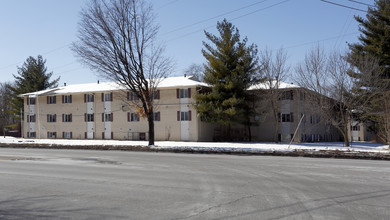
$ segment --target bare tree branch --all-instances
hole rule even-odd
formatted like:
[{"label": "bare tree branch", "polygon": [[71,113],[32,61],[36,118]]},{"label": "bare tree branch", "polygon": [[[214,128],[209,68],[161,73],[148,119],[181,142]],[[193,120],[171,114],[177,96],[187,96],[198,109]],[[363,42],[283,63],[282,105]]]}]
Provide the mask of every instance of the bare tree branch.
[{"label": "bare tree branch", "polygon": [[163,56],[164,48],[160,45],[156,45],[156,38],[159,28],[155,23],[152,7],[143,0],[91,0],[89,6],[83,9],[81,13],[81,20],[79,24],[78,39],[80,41],[72,43],[72,49],[84,64],[94,70],[106,79],[114,81],[123,86],[129,91],[137,95],[141,101],[140,104],[148,120],[149,126],[149,144],[154,146],[153,99],[153,94],[162,78],[170,73],[173,68],[173,63],[171,59]]}]

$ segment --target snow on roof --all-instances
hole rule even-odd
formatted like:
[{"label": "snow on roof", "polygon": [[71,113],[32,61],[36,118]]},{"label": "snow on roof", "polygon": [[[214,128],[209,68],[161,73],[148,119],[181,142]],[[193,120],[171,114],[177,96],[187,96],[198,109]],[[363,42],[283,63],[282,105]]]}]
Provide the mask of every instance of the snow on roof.
[{"label": "snow on roof", "polygon": [[[81,84],[69,85],[40,91],[28,93],[23,94],[19,95],[20,97],[27,96],[38,96],[51,95],[62,94],[79,93],[98,92],[109,91],[124,90],[125,88],[121,85],[115,82],[103,82],[99,83],[93,83]],[[193,79],[193,76],[178,76],[176,77],[169,77],[161,79],[158,85],[158,88],[168,88],[193,87],[200,86],[209,87],[209,85],[207,84]],[[247,90],[269,89],[269,82],[263,82],[252,86]],[[300,86],[279,81],[279,85],[278,88],[281,89],[302,88]],[[272,81],[273,85],[276,83],[276,80]]]},{"label": "snow on roof", "polygon": [[[93,83],[81,84],[69,85],[56,88],[50,89],[29,93],[22,94],[19,96],[39,96],[48,95],[63,94],[78,93],[97,92],[110,91],[121,90],[126,89],[122,86],[115,82],[102,82],[100,83]],[[161,79],[158,85],[158,88],[185,87],[207,86],[207,84],[194,80],[192,76],[182,76],[178,77],[169,77]]]},{"label": "snow on roof", "polygon": [[[250,86],[248,89],[249,90],[268,89],[270,89],[270,85],[269,81],[265,81],[267,82],[262,82],[255,85]],[[280,81],[279,80],[277,88],[280,89],[288,89],[299,88],[303,88],[299,86],[291,83],[288,83]],[[275,86],[277,82],[278,81],[274,80],[271,83],[272,87],[276,88],[276,86]]]}]

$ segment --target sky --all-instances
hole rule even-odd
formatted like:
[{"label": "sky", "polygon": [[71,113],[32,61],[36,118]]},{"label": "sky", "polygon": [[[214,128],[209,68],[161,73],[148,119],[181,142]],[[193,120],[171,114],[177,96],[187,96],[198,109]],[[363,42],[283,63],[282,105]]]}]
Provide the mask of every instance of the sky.
[{"label": "sky", "polygon": [[[318,45],[326,51],[344,51],[348,48],[347,43],[357,43],[359,34],[358,25],[354,18],[354,14],[365,17],[365,12],[342,7],[317,0],[150,0],[156,15],[155,20],[160,27],[157,39],[166,46],[165,54],[173,59],[175,63],[174,71],[169,75],[174,76],[183,75],[185,69],[194,63],[199,65],[206,62],[202,55],[203,41],[210,43],[205,36],[204,30],[217,35],[216,26],[217,22],[225,18],[238,28],[242,38],[247,36],[248,42],[258,45],[259,52],[265,49],[276,50],[282,47],[287,51],[291,75],[295,66],[305,58],[305,54]],[[96,73],[81,64],[70,48],[71,43],[77,41],[77,33],[80,10],[87,5],[88,0],[0,0],[0,82],[13,82],[17,67],[21,67],[26,59],[30,56],[36,57],[40,54],[45,59],[48,72],[53,72],[52,79],[60,77],[59,85],[87,83],[105,80]],[[373,5],[375,0],[328,0],[347,6],[366,11],[369,5]]]}]

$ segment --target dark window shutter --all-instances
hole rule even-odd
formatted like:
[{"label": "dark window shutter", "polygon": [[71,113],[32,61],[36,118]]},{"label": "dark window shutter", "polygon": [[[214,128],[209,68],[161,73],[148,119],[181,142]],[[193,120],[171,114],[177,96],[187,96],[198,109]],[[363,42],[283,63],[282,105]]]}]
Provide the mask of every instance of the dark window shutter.
[{"label": "dark window shutter", "polygon": [[111,113],[111,122],[113,122],[113,113]]},{"label": "dark window shutter", "polygon": [[70,137],[72,140],[72,132],[70,132]]},{"label": "dark window shutter", "polygon": [[72,122],[72,114],[70,114],[70,122]]},{"label": "dark window shutter", "polygon": [[62,132],[62,137],[65,138],[65,132]]},{"label": "dark window shutter", "polygon": [[128,112],[127,115],[127,121],[130,122],[130,112]]},{"label": "dark window shutter", "polygon": [[111,139],[114,139],[114,134],[115,133],[111,132]]},{"label": "dark window shutter", "polygon": [[101,96],[101,101],[104,102],[104,93],[102,93]]},{"label": "dark window shutter", "polygon": [[86,123],[87,119],[87,113],[85,113],[84,116],[84,120]]},{"label": "dark window shutter", "polygon": [[56,114],[54,114],[54,122],[57,122],[56,118]]},{"label": "dark window shutter", "polygon": [[180,121],[180,111],[177,111],[177,121]]},{"label": "dark window shutter", "polygon": [[84,94],[84,103],[86,103],[86,94]]},{"label": "dark window shutter", "polygon": [[70,95],[70,103],[72,103],[72,95]]},{"label": "dark window shutter", "polygon": [[281,113],[278,113],[277,118],[278,116],[278,122],[281,122]]},{"label": "dark window shutter", "polygon": [[65,115],[63,113],[62,115],[62,122],[64,122],[64,119]]},{"label": "dark window shutter", "polygon": [[293,112],[290,113],[291,118],[291,122],[294,122]]},{"label": "dark window shutter", "polygon": [[188,112],[189,116],[189,121],[191,121],[192,120],[191,111]]},{"label": "dark window shutter", "polygon": [[47,132],[47,138],[49,138],[49,132]]},{"label": "dark window shutter", "polygon": [[105,139],[104,134],[104,132],[102,132],[102,139]]},{"label": "dark window shutter", "polygon": [[110,101],[113,101],[113,93],[111,91],[110,96]]},{"label": "dark window shutter", "polygon": [[56,104],[56,96],[54,96],[54,104]]},{"label": "dark window shutter", "polygon": [[27,97],[26,100],[27,105],[30,105],[29,101],[29,97]]},{"label": "dark window shutter", "polygon": [[137,112],[137,121],[140,121],[140,116]]},{"label": "dark window shutter", "polygon": [[31,116],[27,115],[27,122],[30,122],[30,117]]},{"label": "dark window shutter", "polygon": [[64,103],[64,95],[62,95],[62,103]]},{"label": "dark window shutter", "polygon": [[160,112],[158,112],[157,115],[157,120],[160,121]]},{"label": "dark window shutter", "polygon": [[188,88],[188,98],[191,98],[191,88]]},{"label": "dark window shutter", "polygon": [[87,132],[85,132],[85,139],[87,139]]},{"label": "dark window shutter", "polygon": [[49,96],[47,96],[47,104],[49,104]]},{"label": "dark window shutter", "polygon": [[180,96],[180,90],[178,89],[176,90],[177,96],[178,99]]},{"label": "dark window shutter", "polygon": [[47,122],[49,122],[49,114],[47,114]]},{"label": "dark window shutter", "polygon": [[160,99],[160,90],[157,90],[157,99]]},{"label": "dark window shutter", "polygon": [[102,122],[104,122],[104,113],[102,113]]},{"label": "dark window shutter", "polygon": [[127,92],[127,100],[130,101],[130,92]]}]

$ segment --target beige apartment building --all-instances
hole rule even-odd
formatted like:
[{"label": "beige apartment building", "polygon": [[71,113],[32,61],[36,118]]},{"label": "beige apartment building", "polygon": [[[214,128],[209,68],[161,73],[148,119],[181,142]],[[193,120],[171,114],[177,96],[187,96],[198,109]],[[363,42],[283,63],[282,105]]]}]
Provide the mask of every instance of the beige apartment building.
[{"label": "beige apartment building", "polygon": [[[118,84],[110,82],[85,84],[71,85],[20,95],[24,98],[24,113],[23,136],[28,138],[87,139],[145,140],[148,140],[148,127],[147,120],[141,117],[134,104],[138,102],[137,97],[123,89]],[[160,83],[154,97],[155,111],[154,115],[155,123],[155,140],[160,141],[218,141],[224,130],[223,126],[204,122],[200,119],[195,108],[195,102],[194,95],[207,86],[207,84],[194,80],[191,76],[164,78]],[[291,140],[294,135],[294,142],[321,141],[338,141],[341,137],[332,126],[322,123],[318,114],[304,98],[306,90],[296,85],[281,83],[280,92],[278,122],[273,117],[271,111],[264,112],[253,118],[258,124],[251,127],[252,141],[274,141],[275,126],[279,126],[278,133],[279,141],[286,142]],[[240,141],[247,141],[248,129],[239,125],[233,127],[232,132],[233,140]],[[304,116],[299,126],[298,125],[302,116]],[[260,88],[254,90],[268,89]]]}]

